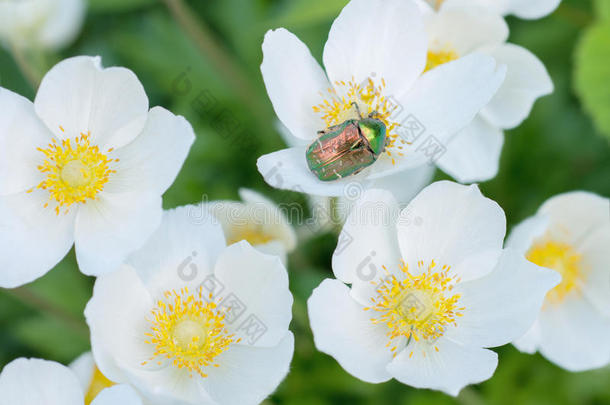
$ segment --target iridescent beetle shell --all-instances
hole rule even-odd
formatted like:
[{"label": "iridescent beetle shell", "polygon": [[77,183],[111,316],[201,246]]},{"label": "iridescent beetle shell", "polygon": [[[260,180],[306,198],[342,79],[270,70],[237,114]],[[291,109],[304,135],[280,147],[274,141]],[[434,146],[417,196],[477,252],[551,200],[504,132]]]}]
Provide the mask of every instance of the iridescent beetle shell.
[{"label": "iridescent beetle shell", "polygon": [[306,158],[309,169],[322,181],[332,181],[356,174],[376,161],[384,150],[386,138],[386,127],[381,120],[372,118],[373,114],[367,118],[348,120],[339,125],[331,127],[324,131],[320,131],[320,137],[307,148]]}]

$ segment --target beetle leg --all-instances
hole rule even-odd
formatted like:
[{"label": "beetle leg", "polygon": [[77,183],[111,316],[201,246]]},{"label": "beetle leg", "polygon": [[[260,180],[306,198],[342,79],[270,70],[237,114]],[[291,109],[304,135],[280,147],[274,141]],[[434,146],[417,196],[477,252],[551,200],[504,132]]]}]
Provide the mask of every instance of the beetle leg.
[{"label": "beetle leg", "polygon": [[380,115],[378,111],[376,110],[375,110],[370,113],[369,113],[368,117],[371,118],[375,118],[375,117]]}]

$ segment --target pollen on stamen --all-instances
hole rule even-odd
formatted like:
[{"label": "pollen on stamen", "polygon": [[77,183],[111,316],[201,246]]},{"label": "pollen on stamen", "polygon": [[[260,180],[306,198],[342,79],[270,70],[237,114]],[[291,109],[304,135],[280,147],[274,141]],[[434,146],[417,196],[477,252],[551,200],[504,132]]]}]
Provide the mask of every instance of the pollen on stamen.
[{"label": "pollen on stamen", "polygon": [[155,346],[155,351],[152,357],[141,364],[145,366],[151,362],[161,363],[161,359],[169,360],[174,367],[187,370],[191,378],[195,373],[202,377],[207,378],[206,367],[219,367],[214,358],[228,349],[231,344],[239,343],[242,339],[236,339],[234,335],[228,333],[225,327],[225,313],[219,309],[217,304],[210,293],[208,302],[203,299],[203,293],[201,287],[193,294],[189,293],[188,288],[184,288],[179,291],[166,291],[164,295],[166,302],[161,300],[157,302],[157,306],[151,312],[152,316],[149,320],[152,332],[146,334],[146,343]]},{"label": "pollen on stamen", "polygon": [[[416,275],[409,273],[408,266],[402,260],[399,266],[401,273],[400,279],[395,275],[391,275],[382,281],[376,291],[377,295],[372,299],[373,305],[364,309],[373,311],[377,314],[370,320],[375,324],[385,324],[388,328],[388,336],[392,342],[401,337],[412,339],[417,342],[424,341],[432,344],[445,333],[446,327],[457,324],[456,320],[463,315],[464,307],[459,305],[460,295],[452,293],[453,287],[460,279],[449,274],[450,266],[443,265],[441,270],[433,259],[427,266],[420,259],[417,263],[419,270]],[[437,352],[438,347],[434,346]]]},{"label": "pollen on stamen", "polygon": [[[37,148],[45,157],[43,163],[36,168],[45,175],[45,179],[38,184],[36,188],[48,191],[50,195],[49,200],[55,203],[54,210],[58,216],[60,211],[65,208],[66,214],[71,204],[85,203],[89,200],[94,200],[115,171],[110,168],[110,164],[115,160],[100,152],[98,146],[91,144],[90,131],[72,139],[65,139],[58,143],[54,138],[46,148]],[[48,202],[44,207],[49,207]],[[60,130],[64,131],[62,126]]]}]

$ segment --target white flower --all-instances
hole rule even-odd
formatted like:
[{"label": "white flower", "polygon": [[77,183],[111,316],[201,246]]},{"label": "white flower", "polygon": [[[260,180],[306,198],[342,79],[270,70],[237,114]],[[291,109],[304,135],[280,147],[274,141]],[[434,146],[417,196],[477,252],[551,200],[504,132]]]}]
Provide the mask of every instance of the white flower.
[{"label": "white flower", "polygon": [[465,6],[475,6],[483,8],[502,16],[509,15],[514,15],[523,19],[538,19],[546,16],[554,11],[559,5],[562,0],[425,0],[432,6],[438,8],[450,3],[454,4],[458,7]]},{"label": "white flower", "polygon": [[449,0],[436,12],[424,2],[419,3],[424,13],[429,40],[427,69],[434,69],[448,62],[462,58],[474,52],[485,54],[492,57],[499,63],[507,66],[506,79],[491,101],[480,112],[473,121],[447,144],[447,150],[437,162],[440,168],[461,182],[485,181],[495,177],[498,171],[500,154],[504,141],[503,130],[516,127],[528,116],[536,99],[553,92],[553,84],[542,62],[534,55],[524,48],[506,42],[509,32],[508,27],[501,16],[475,7],[454,5],[453,0]]},{"label": "white flower", "polygon": [[74,243],[79,266],[86,275],[99,275],[115,270],[129,253],[142,245],[159,224],[162,216],[161,196],[173,182],[185,159],[194,138],[193,130],[186,120],[160,107],[150,109],[144,89],[132,71],[120,67],[102,68],[99,57],[74,57],[59,63],[44,76],[34,103],[8,90],[0,88],[0,186],[0,287],[15,287],[31,281],[43,275],[62,259]]},{"label": "white flower", "polygon": [[588,192],[570,192],[553,197],[543,204],[536,215],[524,221],[511,232],[506,245],[523,254],[530,262],[558,271],[563,277],[562,282],[549,293],[536,322],[525,336],[514,343],[519,350],[529,353],[539,352],[549,360],[570,371],[582,371],[601,367],[610,363],[610,200]]},{"label": "white flower", "polygon": [[[83,405],[85,397],[77,376],[68,368],[58,363],[44,360],[19,358],[6,365],[0,375],[0,403],[8,405]],[[134,390],[126,385],[118,385],[105,389],[92,400],[91,405],[142,405],[142,401]]]},{"label": "white flower", "polygon": [[501,250],[506,227],[504,213],[496,203],[482,196],[476,186],[464,186],[444,181],[427,186],[402,212],[389,192],[371,189],[364,194],[348,218],[333,257],[333,271],[338,280],[326,279],[313,293],[308,302],[310,320],[317,348],[334,357],[351,375],[368,382],[379,383],[393,378],[417,388],[431,388],[455,395],[466,385],[483,381],[491,377],[497,365],[497,354],[485,348],[503,345],[521,336],[532,324],[547,292],[559,282],[559,274],[531,264],[513,252]]},{"label": "white flower", "polygon": [[150,403],[163,405],[167,402],[185,404],[258,404],[275,389],[287,373],[294,349],[293,334],[287,329],[291,319],[292,297],[288,289],[288,275],[279,258],[261,253],[244,241],[226,247],[221,226],[214,221],[196,221],[191,214],[199,209],[193,205],[166,212],[161,226],[142,249],[135,253],[119,271],[97,278],[93,296],[84,313],[91,330],[92,350],[98,367],[110,380],[135,386]]},{"label": "white flower", "polygon": [[[286,216],[286,207],[280,208],[273,202],[257,192],[247,189],[240,189],[239,194],[243,202],[233,201],[220,201],[210,202],[207,207],[221,223],[228,245],[244,240],[264,253],[276,255],[285,263],[287,253],[293,251],[297,243],[296,235]],[[290,210],[288,214],[294,214]]]},{"label": "white flower", "polygon": [[[284,29],[267,32],[263,45],[264,58],[261,68],[267,91],[278,117],[294,136],[311,143],[318,137],[317,131],[358,116],[351,103],[356,102],[363,115],[376,111],[388,130],[387,150],[370,166],[358,174],[333,181],[320,181],[308,168],[306,161],[306,146],[294,147],[263,156],[258,161],[258,169],[271,186],[323,196],[341,196],[347,184],[358,182],[365,188],[374,187],[374,182],[389,175],[428,164],[436,158],[455,133],[467,125],[491,99],[504,79],[505,68],[497,66],[493,57],[475,53],[424,73],[428,47],[423,18],[417,6],[411,0],[352,0],[333,23],[323,56],[326,72],[320,67],[307,48],[296,36]],[[409,178],[407,174],[395,180],[404,187],[408,186]]]},{"label": "white flower", "polygon": [[70,44],[76,37],[80,31],[85,17],[86,2],[82,0],[0,0],[0,41],[10,46],[26,47],[30,46],[46,48],[54,50],[62,48]]}]

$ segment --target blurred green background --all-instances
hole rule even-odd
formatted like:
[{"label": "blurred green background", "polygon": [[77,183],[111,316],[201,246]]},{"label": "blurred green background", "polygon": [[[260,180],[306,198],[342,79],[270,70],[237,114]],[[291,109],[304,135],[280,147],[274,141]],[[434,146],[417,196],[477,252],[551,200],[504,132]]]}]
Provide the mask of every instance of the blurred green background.
[{"label": "blurred green background", "polygon": [[[248,187],[260,191],[277,201],[306,203],[302,195],[274,190],[264,183],[255,166],[257,157],[285,146],[274,126],[275,117],[259,72],[262,38],[267,29],[283,26],[296,33],[320,60],[330,25],[347,0],[213,0],[188,2],[187,9],[180,8],[181,2],[148,0],[90,0],[87,19],[78,41],[59,55],[46,55],[36,60],[41,74],[60,59],[79,54],[102,55],[104,66],[119,65],[132,69],[141,80],[153,105],[160,105],[188,118],[198,136],[178,180],[165,195],[165,206],[169,208],[208,199],[237,199],[237,188]],[[543,61],[555,82],[555,94],[538,101],[528,121],[507,134],[498,177],[481,185],[482,191],[505,209],[510,227],[533,213],[544,200],[555,194],[581,188],[610,197],[610,146],[603,134],[610,111],[610,73],[605,82],[598,76],[610,72],[610,30],[600,14],[610,15],[607,0],[598,1],[599,11],[589,0],[565,0],[558,10],[547,18],[533,22],[508,18],[511,29],[510,41],[527,47]],[[410,388],[393,381],[377,385],[361,382],[343,371],[333,359],[315,351],[306,313],[306,299],[321,280],[331,276],[330,261],[337,235],[325,234],[302,242],[289,259],[291,289],[295,295],[294,318],[291,327],[296,336],[296,351],[290,374],[267,403],[291,405],[359,404],[610,404],[610,368],[575,374],[560,369],[539,356],[523,355],[511,346],[499,347],[500,364],[492,380],[466,389],[455,399],[440,393]],[[90,347],[82,312],[91,294],[93,281],[78,272],[73,252],[54,270],[34,283],[15,290],[0,290],[0,367],[19,356],[40,357],[67,363]],[[33,99],[35,92],[10,53],[0,49],[0,85]],[[197,98],[209,100],[205,107],[194,103]],[[607,61],[591,61],[604,52]],[[447,177],[438,171],[437,178]]]}]

